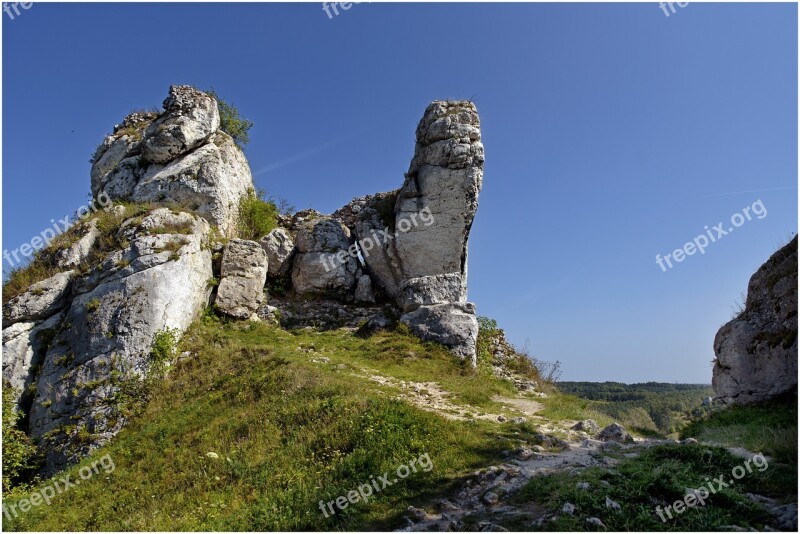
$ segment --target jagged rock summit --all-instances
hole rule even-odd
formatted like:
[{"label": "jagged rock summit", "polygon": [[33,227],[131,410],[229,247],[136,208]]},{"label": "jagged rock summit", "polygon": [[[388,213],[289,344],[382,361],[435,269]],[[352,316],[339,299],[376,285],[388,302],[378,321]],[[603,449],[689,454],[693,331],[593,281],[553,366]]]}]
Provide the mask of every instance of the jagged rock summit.
[{"label": "jagged rock summit", "polygon": [[[467,244],[481,188],[484,159],[477,111],[471,102],[434,102],[427,108],[416,132],[416,151],[400,190],[358,198],[328,217],[313,210],[278,217],[278,227],[255,240],[241,238],[243,200],[252,200],[253,183],[247,160],[233,138],[223,131],[216,98],[189,86],[171,86],[161,112],[132,112],[105,138],[92,157],[91,192],[105,209],[75,226],[44,252],[51,274],[3,300],[3,379],[16,390],[18,408],[27,413],[28,431],[47,451],[45,473],[52,473],[112,439],[126,424],[127,412],[120,406],[123,393],[164,365],[164,348],[182,335],[207,305],[236,320],[303,320],[297,314],[308,313],[316,325],[332,311],[375,329],[402,321],[418,336],[447,345],[455,355],[475,364],[477,328],[474,304],[466,302]],[[269,288],[281,289],[274,299]]]},{"label": "jagged rock summit", "polygon": [[718,400],[724,403],[747,404],[770,399],[785,393],[797,391],[798,367],[797,320],[798,290],[798,239],[796,235],[790,242],[775,253],[751,276],[744,310],[718,331],[714,343],[716,359],[713,371],[713,386]]},{"label": "jagged rock summit", "polygon": [[173,203],[192,210],[201,215],[225,235],[232,236],[235,232],[239,200],[253,185],[251,173],[246,159],[229,135],[220,130],[220,117],[217,104],[214,98],[190,86],[172,86],[163,106],[163,113],[147,112],[131,114],[105,138],[92,159],[91,181],[92,193],[96,198],[102,191],[113,200],[127,200],[137,202]]}]

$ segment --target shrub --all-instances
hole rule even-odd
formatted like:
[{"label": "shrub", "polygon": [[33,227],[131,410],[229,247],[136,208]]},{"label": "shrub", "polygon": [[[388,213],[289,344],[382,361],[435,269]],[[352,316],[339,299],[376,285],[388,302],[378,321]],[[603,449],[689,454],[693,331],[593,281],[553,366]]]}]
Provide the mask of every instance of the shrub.
[{"label": "shrub", "polygon": [[479,330],[487,333],[494,331],[498,329],[497,321],[488,317],[482,316],[477,316],[477,321],[479,326]]},{"label": "shrub", "polygon": [[232,137],[234,141],[239,147],[243,149],[249,141],[249,129],[253,126],[253,122],[248,120],[241,116],[237,108],[221,99],[217,93],[212,89],[206,92],[217,101],[220,117],[220,129]]},{"label": "shrub", "polygon": [[179,333],[177,329],[166,328],[155,335],[150,355],[152,372],[156,375],[162,374],[166,364],[172,360],[176,353],[179,339]]},{"label": "shrub", "polygon": [[275,203],[270,200],[265,200],[265,192],[261,189],[257,193],[251,189],[246,197],[241,199],[239,207],[238,236],[242,239],[257,240],[267,234],[276,227],[278,218],[279,210]]},{"label": "shrub", "polygon": [[31,444],[29,437],[23,431],[18,428],[17,423],[21,415],[14,407],[15,390],[7,384],[3,386],[2,397],[2,489],[4,494],[11,490],[17,482],[35,471],[37,460],[37,448]]}]

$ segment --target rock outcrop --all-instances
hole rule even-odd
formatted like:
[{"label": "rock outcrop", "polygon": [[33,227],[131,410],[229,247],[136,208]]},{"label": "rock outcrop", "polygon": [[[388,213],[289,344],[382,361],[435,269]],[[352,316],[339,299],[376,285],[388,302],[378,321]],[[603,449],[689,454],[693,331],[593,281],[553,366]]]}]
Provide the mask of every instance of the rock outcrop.
[{"label": "rock outcrop", "polygon": [[718,331],[714,343],[716,359],[713,371],[713,386],[716,394],[715,401],[737,404],[746,404],[766,400],[797,389],[798,367],[797,321],[798,289],[798,240],[796,235],[793,240],[778,251],[750,278],[744,311]]},{"label": "rock outcrop", "polygon": [[63,308],[70,292],[75,271],[67,271],[55,275],[33,285],[23,294],[10,300],[3,308],[3,326],[5,327],[21,321],[30,321],[44,319],[51,316]]},{"label": "rock outcrop", "polygon": [[98,196],[102,191],[112,200],[130,200],[138,202],[172,203],[195,211],[227,235],[233,235],[237,221],[239,202],[253,187],[252,176],[246,159],[231,137],[219,129],[220,119],[216,101],[210,96],[189,86],[172,86],[162,113],[132,113],[103,142],[95,153],[91,174],[93,195]]},{"label": "rock outcrop", "polygon": [[478,206],[478,197],[482,184],[484,154],[477,111],[473,103],[436,101],[428,107],[417,128],[415,153],[403,185],[398,191],[358,198],[332,215],[353,231],[366,270],[373,282],[405,312],[401,320],[422,338],[447,344],[458,355],[474,362],[477,327],[474,305],[466,303],[467,257],[469,232]]},{"label": "rock outcrop", "polygon": [[[417,147],[403,186],[397,191],[358,198],[329,217],[310,209],[278,218],[278,227],[256,241],[236,239],[240,200],[254,189],[248,163],[230,136],[222,131],[216,99],[189,86],[172,86],[162,112],[135,112],[126,117],[102,143],[92,159],[91,190],[107,210],[72,228],[70,244],[52,252],[51,266],[60,271],[3,304],[3,379],[17,391],[17,406],[27,413],[28,431],[47,451],[45,473],[52,473],[110,440],[126,423],[127,412],[119,405],[129,390],[163,365],[160,340],[177,340],[212,300],[216,310],[234,319],[253,319],[262,315],[285,325],[328,324],[373,331],[402,321],[419,337],[445,344],[457,355],[475,364],[477,325],[474,304],[466,302],[467,242],[482,182],[483,156],[477,111],[470,102],[435,102],[428,107],[416,133]],[[268,302],[264,283],[278,293]]]},{"label": "rock outcrop", "polygon": [[[30,428],[33,438],[52,439],[48,448],[48,466],[58,466],[75,459],[103,443],[117,433],[125,422],[114,403],[122,380],[146,376],[151,365],[151,348],[157,334],[169,330],[181,335],[207,303],[210,292],[208,281],[212,278],[211,253],[205,243],[211,228],[205,220],[186,213],[174,213],[166,208],[159,208],[142,218],[128,219],[117,232],[129,246],[110,253],[104,262],[75,283],[71,302],[43,359],[42,368],[37,378],[36,395],[30,412]],[[74,440],[79,433],[92,438]]]},{"label": "rock outcrop", "polygon": [[291,261],[296,248],[291,236],[287,230],[279,227],[273,230],[261,239],[261,245],[266,252],[269,264],[268,273],[271,276],[281,276],[288,273],[292,265]]}]

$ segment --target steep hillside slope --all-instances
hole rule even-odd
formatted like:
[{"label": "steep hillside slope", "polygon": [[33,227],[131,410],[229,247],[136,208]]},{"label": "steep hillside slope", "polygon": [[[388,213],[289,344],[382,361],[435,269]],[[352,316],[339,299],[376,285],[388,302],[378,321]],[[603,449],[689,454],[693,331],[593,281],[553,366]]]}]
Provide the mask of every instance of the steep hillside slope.
[{"label": "steep hillside slope", "polygon": [[[209,314],[189,330],[165,379],[151,382],[146,405],[117,439],[80,464],[85,465],[107,454],[113,459],[115,471],[92,477],[47,505],[5,520],[6,528],[45,530],[196,530],[261,530],[362,528],[366,525],[397,526],[400,511],[444,490],[459,476],[502,459],[500,453],[530,440],[534,430],[524,424],[501,424],[487,420],[490,413],[504,413],[509,420],[517,414],[492,398],[516,395],[513,386],[458,360],[442,347],[421,342],[411,335],[386,332],[364,339],[347,330],[288,332],[266,324],[225,322]],[[424,455],[428,455],[433,466],[427,473],[421,469],[379,493],[367,504],[352,506],[329,518],[320,510],[319,501],[330,501]],[[449,392],[445,402],[427,402],[437,396],[436,387]],[[66,471],[78,479],[79,467]]]}]

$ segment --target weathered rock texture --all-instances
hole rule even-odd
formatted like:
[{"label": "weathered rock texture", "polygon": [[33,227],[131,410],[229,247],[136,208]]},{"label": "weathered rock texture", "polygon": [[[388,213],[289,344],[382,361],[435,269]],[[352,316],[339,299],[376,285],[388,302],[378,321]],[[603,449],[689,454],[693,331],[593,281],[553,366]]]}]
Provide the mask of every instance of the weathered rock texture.
[{"label": "weathered rock texture", "polygon": [[478,197],[482,184],[484,154],[477,111],[472,102],[451,102],[437,101],[429,105],[417,129],[415,154],[403,185],[398,191],[355,199],[333,215],[351,229],[359,245],[366,269],[375,284],[405,312],[402,319],[419,337],[447,344],[458,355],[474,361],[477,329],[474,306],[466,304],[466,294],[468,237],[478,204]]},{"label": "weathered rock texture", "polygon": [[291,263],[292,257],[295,251],[295,245],[288,231],[280,227],[273,230],[261,239],[261,244],[267,255],[269,263],[268,273],[272,276],[279,276],[287,274],[291,268]]},{"label": "weathered rock texture", "polygon": [[[124,422],[114,402],[123,379],[146,376],[151,364],[151,348],[157,333],[170,329],[182,334],[207,303],[210,291],[208,282],[212,276],[211,253],[204,244],[211,229],[206,221],[186,213],[176,213],[161,207],[140,220],[132,219],[123,224],[118,232],[130,245],[110,253],[104,263],[75,283],[72,300],[44,357],[31,412],[30,431],[35,438],[54,438],[48,450],[48,464],[55,467],[77,458],[106,441],[120,430]],[[77,433],[88,435],[92,438],[75,441]]]},{"label": "weathered rock texture", "polygon": [[103,142],[95,153],[91,174],[93,195],[97,196],[103,191],[113,200],[130,200],[140,202],[172,203],[194,210],[227,235],[234,233],[240,200],[253,186],[251,173],[246,159],[231,137],[219,130],[220,120],[216,101],[208,95],[189,86],[172,86],[162,113],[132,113]]},{"label": "weathered rock texture", "polygon": [[766,400],[797,389],[798,367],[797,323],[798,285],[798,241],[796,236],[792,241],[774,254],[750,279],[745,307],[741,314],[718,330],[714,343],[716,359],[713,371],[713,386],[716,393],[716,399],[724,403],[745,404]]},{"label": "weathered rock texture", "polygon": [[264,300],[264,287],[266,282],[268,266],[267,254],[258,242],[235,239],[226,244],[223,254],[221,273],[221,278],[215,302],[216,308],[223,313],[238,319],[247,319],[254,315]]},{"label": "weathered rock texture", "polygon": [[5,327],[21,321],[27,321],[48,318],[63,308],[70,291],[75,271],[67,271],[55,275],[31,286],[25,293],[11,300],[3,307],[3,326]]},{"label": "weathered rock texture", "polygon": [[297,233],[297,252],[292,271],[292,283],[295,291],[302,295],[327,295],[347,297],[352,294],[356,284],[357,260],[347,253],[352,243],[352,237],[349,229],[333,218],[322,218],[305,223]]}]

